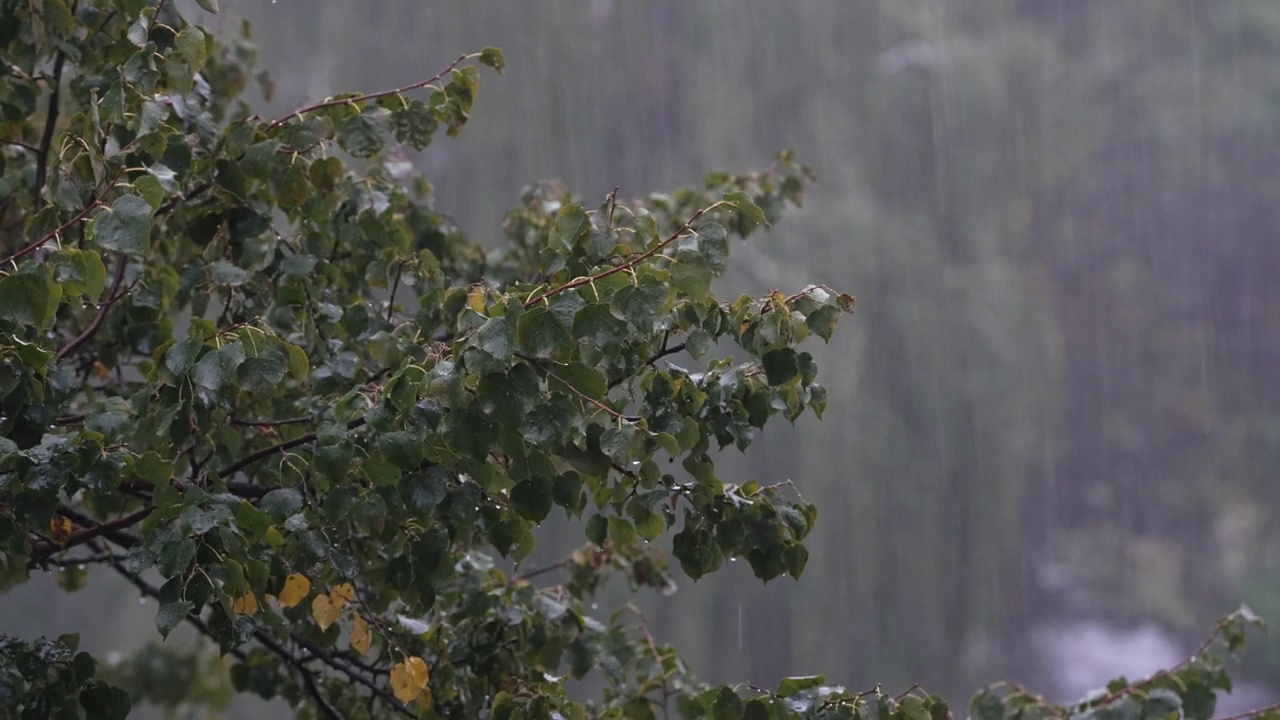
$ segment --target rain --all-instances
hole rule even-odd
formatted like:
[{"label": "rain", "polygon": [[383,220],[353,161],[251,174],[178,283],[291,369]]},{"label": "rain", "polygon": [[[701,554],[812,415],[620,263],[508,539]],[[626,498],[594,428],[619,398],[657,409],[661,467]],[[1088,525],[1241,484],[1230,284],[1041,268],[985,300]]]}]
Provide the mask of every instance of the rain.
[{"label": "rain", "polygon": [[[500,220],[530,182],[559,178],[592,208],[616,187],[623,197],[699,185],[706,171],[763,169],[784,147],[815,168],[820,180],[776,226],[732,247],[733,263],[716,290],[727,297],[822,284],[857,296],[857,309],[829,344],[810,342],[830,399],[824,417],[771,425],[744,454],[729,448],[718,457],[721,477],[772,484],[789,480],[820,512],[804,575],[760,583],[745,562],[638,600],[656,636],[676,643],[699,678],[772,687],[784,676],[821,673],[848,686],[903,690],[918,683],[962,706],[974,688],[1005,678],[1039,689],[1054,701],[1072,701],[1117,675],[1139,676],[1181,661],[1225,614],[1243,604],[1280,623],[1280,292],[1280,3],[1270,0],[854,0],[842,2],[542,0],[421,3],[407,0],[222,0],[222,13],[201,19],[228,39],[248,20],[265,75],[249,95],[267,117],[346,91],[396,87],[429,76],[462,53],[499,46],[509,63],[504,76],[486,75],[463,134],[402,158],[432,181],[438,205],[474,240],[492,248],[501,242]],[[84,643],[103,653],[128,650],[155,610],[123,592],[118,606],[44,595],[50,576],[5,596],[0,634],[37,626],[52,635],[66,618],[94,618]],[[1270,702],[1280,693],[1280,645],[1265,636],[1253,644],[1224,712]],[[551,524],[539,538],[543,558],[582,543],[580,526]]]}]

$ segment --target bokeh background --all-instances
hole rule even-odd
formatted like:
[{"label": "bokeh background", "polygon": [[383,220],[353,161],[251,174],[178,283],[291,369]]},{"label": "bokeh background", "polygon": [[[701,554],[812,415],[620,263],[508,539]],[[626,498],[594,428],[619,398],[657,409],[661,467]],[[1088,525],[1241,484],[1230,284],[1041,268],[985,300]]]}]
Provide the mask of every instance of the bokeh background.
[{"label": "bokeh background", "polygon": [[[560,177],[592,204],[617,185],[625,195],[697,184],[705,171],[760,169],[787,146],[821,175],[802,209],[734,250],[736,267],[722,289],[758,293],[822,282],[857,295],[858,307],[829,345],[814,347],[831,400],[826,418],[769,429],[745,455],[725,453],[722,476],[770,483],[792,479],[821,512],[804,578],[760,584],[740,562],[695,584],[677,573],[680,593],[644,599],[656,635],[679,644],[701,677],[773,685],[782,675],[825,673],[830,681],[900,690],[918,681],[960,703],[978,685],[1009,677],[1068,701],[1120,672],[1138,674],[1181,659],[1224,613],[1243,603],[1280,622],[1280,210],[1280,3],[1275,0],[730,0],[625,2],[621,0],[221,0],[223,12],[204,21],[229,38],[247,18],[274,88],[261,113],[277,114],[337,92],[393,87],[432,75],[461,53],[499,45],[510,63],[503,78],[484,73],[473,119],[461,136],[407,157],[435,183],[438,204],[478,242],[497,247],[502,216],[532,180]],[[126,652],[150,629],[153,610],[123,588],[117,606],[54,596],[41,578],[0,601],[0,632],[56,634],[87,613],[90,650]],[[1255,641],[1237,703],[1280,695],[1280,640]],[[578,528],[547,528],[548,548],[581,541]]]}]

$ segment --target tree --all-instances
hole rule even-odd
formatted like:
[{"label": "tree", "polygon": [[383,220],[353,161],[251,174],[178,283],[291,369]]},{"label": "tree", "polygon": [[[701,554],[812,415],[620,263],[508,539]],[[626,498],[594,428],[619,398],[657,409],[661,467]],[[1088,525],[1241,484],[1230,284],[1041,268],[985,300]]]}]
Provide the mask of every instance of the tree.
[{"label": "tree", "polygon": [[[507,247],[485,253],[434,207],[429,182],[403,182],[383,152],[398,143],[422,150],[440,130],[455,136],[468,120],[482,65],[502,72],[504,57],[494,48],[461,57],[430,79],[392,90],[331,98],[270,121],[255,116],[240,95],[254,77],[247,43],[224,45],[163,1],[1,2],[3,29],[0,309],[0,534],[3,584],[22,583],[32,569],[58,565],[64,588],[77,590],[90,563],[119,574],[159,604],[155,628],[162,638],[185,623],[218,645],[236,691],[286,699],[301,717],[654,717],[674,708],[687,718],[880,717],[941,720],[950,714],[942,699],[914,689],[898,695],[828,686],[822,676],[784,679],[776,690],[700,685],[630,604],[607,618],[593,617],[589,603],[614,577],[637,589],[669,587],[666,555],[649,543],[667,535],[682,572],[696,579],[741,556],[762,580],[803,573],[816,510],[788,483],[727,482],[716,475],[715,451],[746,447],[770,419],[824,411],[826,396],[803,340],[830,337],[853,298],[820,285],[721,302],[710,287],[727,266],[731,235],[745,238],[800,201],[811,174],[784,152],[762,173],[709,175],[702,187],[626,200],[615,190],[593,211],[556,183],[532,186],[503,222]],[[69,635],[53,640],[0,639],[0,707],[14,717],[125,717],[134,699],[172,703],[188,698],[187,687],[119,688],[97,677],[96,662]],[[1212,717],[1215,692],[1230,684],[1208,643],[1180,667],[1062,709],[1017,687],[985,691],[972,705],[979,717],[1096,715]],[[556,564],[503,570],[535,549],[534,530],[557,509],[582,522],[587,543]],[[1250,613],[1223,620],[1218,632],[1235,651]],[[600,690],[590,702],[568,693],[565,680],[592,676]],[[696,371],[668,362],[681,352]]]}]

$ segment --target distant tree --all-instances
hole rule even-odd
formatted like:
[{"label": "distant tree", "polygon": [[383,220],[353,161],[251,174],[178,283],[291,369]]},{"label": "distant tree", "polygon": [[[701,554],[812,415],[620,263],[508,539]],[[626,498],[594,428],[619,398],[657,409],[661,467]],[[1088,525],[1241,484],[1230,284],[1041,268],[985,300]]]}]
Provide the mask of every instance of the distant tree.
[{"label": "distant tree", "polygon": [[[434,77],[396,90],[332,98],[274,120],[259,119],[239,97],[253,77],[248,44],[223,45],[162,0],[0,0],[1,117],[0,336],[0,577],[6,587],[53,566],[64,589],[80,589],[89,563],[117,572],[156,604],[159,636],[187,623],[228,656],[234,690],[287,701],[300,717],[663,717],[764,718],[823,717],[942,720],[950,715],[942,699],[914,688],[898,695],[828,686],[821,676],[784,679],[776,690],[700,685],[631,605],[601,619],[586,608],[611,577],[638,589],[669,587],[665,554],[649,543],[670,534],[674,559],[695,580],[742,556],[762,580],[802,574],[816,511],[789,483],[726,482],[717,477],[712,453],[730,445],[743,450],[768,421],[826,407],[813,358],[796,347],[812,334],[827,340],[854,299],[822,286],[721,302],[709,290],[728,262],[731,235],[744,237],[799,202],[810,173],[784,153],[763,173],[710,175],[702,187],[625,202],[615,191],[592,211],[554,183],[533,186],[502,222],[508,246],[485,253],[434,209],[427,181],[402,182],[383,151],[400,144],[421,150],[439,130],[455,136],[467,122],[481,65],[504,69],[496,48],[461,57]],[[120,718],[138,701],[217,704],[226,698],[195,679],[218,669],[169,646],[114,673],[129,691],[97,677],[96,662],[68,634],[55,640],[0,639],[0,707],[8,718]],[[973,702],[976,717],[1212,717],[1215,693],[1230,683],[1208,644],[1180,667],[1062,709],[1015,686],[984,691]],[[584,521],[586,544],[558,563],[504,573],[493,556],[523,560],[555,507]],[[1240,612],[1218,626],[1233,651],[1250,616]],[[600,691],[589,701],[568,694],[565,681],[591,676]],[[689,371],[665,361],[681,351],[700,367]]]}]

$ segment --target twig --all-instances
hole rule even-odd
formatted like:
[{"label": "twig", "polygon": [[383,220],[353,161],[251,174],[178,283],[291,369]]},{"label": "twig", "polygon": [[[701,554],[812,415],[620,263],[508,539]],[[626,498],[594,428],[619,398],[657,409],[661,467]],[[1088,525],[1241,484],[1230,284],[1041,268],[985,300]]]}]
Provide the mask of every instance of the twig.
[{"label": "twig", "polygon": [[609,276],[629,269],[660,252],[681,236],[685,232],[703,215],[727,203],[722,200],[699,210],[674,232],[649,250],[637,256],[626,262],[591,276],[580,277],[532,297],[523,304],[526,309],[548,298],[568,290],[595,282]]},{"label": "twig", "polygon": [[100,305],[92,321],[82,332],[58,350],[55,356],[55,361],[60,361],[93,337],[101,327],[110,308],[124,293],[118,292],[123,280],[126,263],[126,258],[122,253],[118,260],[112,285],[109,291],[107,301]]},{"label": "twig", "polygon": [[[131,548],[139,542],[138,538],[123,532],[117,529],[102,531],[102,536],[116,545],[125,549]],[[98,522],[92,518],[68,506],[60,506],[57,512],[71,520],[78,525],[87,528],[98,526]],[[88,540],[89,547],[96,547],[96,542],[92,539]]]},{"label": "twig", "polygon": [[39,239],[11,254],[0,261],[0,265],[5,265],[39,248],[45,243],[57,236],[68,228],[84,219],[91,211],[101,204],[102,200],[117,182],[124,169],[123,164],[104,190],[75,216],[64,224],[47,233]]},{"label": "twig", "polygon": [[[419,716],[384,689],[340,662],[330,653],[295,633],[291,633],[290,638],[292,642],[301,647],[325,664],[342,673],[352,680],[367,688],[375,695],[397,711],[409,717]],[[264,641],[264,637],[259,637],[259,641]]]},{"label": "twig", "polygon": [[1095,702],[1086,704],[1092,706],[1104,706],[1141,688],[1161,678],[1173,675],[1186,667],[1203,654],[1220,635],[1227,624],[1227,620],[1220,620],[1213,631],[1192,653],[1170,668],[1160,670],[1143,679],[1135,681]]},{"label": "twig", "polygon": [[[667,356],[681,352],[686,348],[686,343],[682,343],[669,347],[666,346],[667,337],[664,333],[663,348],[657,352],[646,360],[644,365],[651,367],[660,359]],[[611,390],[621,384],[636,376],[634,375],[627,375],[619,378],[609,383],[608,388]]]},{"label": "twig", "polygon": [[397,264],[397,272],[392,286],[390,290],[388,301],[387,315],[386,319],[387,323],[391,323],[393,316],[395,297],[400,281],[404,263],[402,261]]},{"label": "twig", "polygon": [[[225,478],[256,462],[277,452],[281,452],[317,440],[316,432],[309,432],[296,438],[264,448],[236,461],[225,467],[218,470],[216,475],[220,478]],[[348,423],[347,428],[354,429],[365,424],[365,418],[358,418]]]},{"label": "twig", "polygon": [[1266,713],[1276,711],[1280,711],[1280,701],[1267,706],[1258,708],[1222,718],[1217,718],[1214,720],[1245,720]]},{"label": "twig", "polygon": [[411,91],[425,87],[438,81],[461,64],[467,60],[479,56],[478,54],[465,54],[460,56],[443,70],[428,79],[393,89],[360,95],[348,98],[332,99],[301,108],[271,122],[264,126],[263,131],[268,133],[292,119],[297,118],[314,111],[331,107],[364,102]]},{"label": "twig", "polygon": [[312,420],[314,416],[302,416],[280,420],[252,421],[242,420],[233,416],[229,419],[232,425],[253,427],[277,427],[305,422]]},{"label": "twig", "polygon": [[565,380],[561,378],[549,369],[536,364],[533,358],[517,354],[517,356],[529,363],[543,372],[550,378],[555,380],[561,384],[582,400],[591,404],[615,418],[619,420],[626,420],[625,416],[601,402],[589,396]]},{"label": "twig", "polygon": [[4,144],[22,148],[32,152],[38,153],[39,149],[35,146],[19,140],[15,140],[0,138],[0,144]]},{"label": "twig", "polygon": [[564,559],[557,562],[521,573],[512,578],[513,582],[527,581],[539,576],[560,570],[572,563],[572,559]]},{"label": "twig", "polygon": [[155,506],[148,506],[134,512],[111,521],[103,523],[80,523],[85,529],[71,533],[62,545],[52,541],[41,540],[33,545],[30,563],[35,563],[53,554],[85,543],[99,536],[130,527],[140,522],[155,510]]},{"label": "twig", "polygon": [[42,193],[47,177],[48,160],[60,109],[60,86],[63,69],[66,59],[66,52],[60,49],[56,55],[52,72],[51,85],[45,124],[39,146],[36,152],[36,170],[34,182],[34,207],[36,212],[40,211],[44,204]]}]

